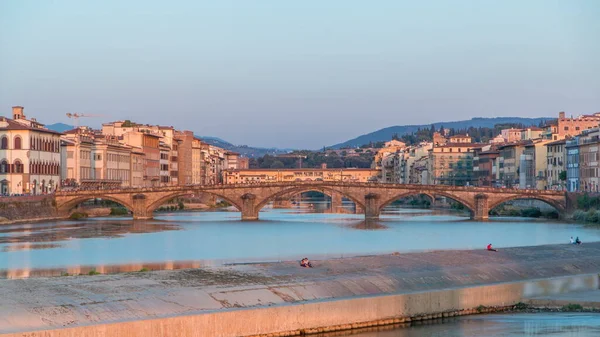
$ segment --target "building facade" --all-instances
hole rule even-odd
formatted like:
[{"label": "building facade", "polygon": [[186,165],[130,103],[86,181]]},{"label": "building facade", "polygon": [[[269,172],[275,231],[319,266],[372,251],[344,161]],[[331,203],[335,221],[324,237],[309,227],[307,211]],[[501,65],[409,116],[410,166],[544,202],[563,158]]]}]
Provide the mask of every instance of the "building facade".
[{"label": "building facade", "polygon": [[565,147],[567,154],[567,191],[572,192],[580,192],[580,170],[579,163],[580,159],[579,148],[579,138],[580,137],[576,136],[566,141]]},{"label": "building facade", "polygon": [[567,165],[566,155],[567,155],[565,146],[567,141],[563,139],[551,142],[546,144],[547,150],[547,163],[546,174],[547,188],[554,190],[562,190],[566,188],[566,163]]},{"label": "building facade", "polygon": [[60,148],[60,133],[46,129],[43,124],[39,123],[33,118],[27,119],[24,113],[24,108],[16,105],[12,110],[12,119],[4,117],[0,118],[0,191],[1,195],[24,194],[43,194],[55,192],[60,183],[60,165],[61,161]]},{"label": "building facade", "polygon": [[599,176],[600,172],[600,132],[598,127],[584,131],[579,137],[579,151],[580,185],[580,190],[590,192],[600,192],[600,180]]},{"label": "building facade", "polygon": [[340,182],[371,182],[376,181],[380,171],[376,169],[357,169],[353,168],[343,169],[332,169],[323,168],[319,169],[239,169],[223,170],[224,184],[268,183],[283,182],[300,182],[317,181]]}]

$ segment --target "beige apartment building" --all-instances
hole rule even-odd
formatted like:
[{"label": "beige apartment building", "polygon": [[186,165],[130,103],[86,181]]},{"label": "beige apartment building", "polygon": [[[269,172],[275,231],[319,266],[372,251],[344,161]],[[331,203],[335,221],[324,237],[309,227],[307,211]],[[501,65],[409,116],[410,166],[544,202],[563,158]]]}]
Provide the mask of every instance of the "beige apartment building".
[{"label": "beige apartment building", "polygon": [[43,124],[37,122],[35,118],[27,119],[22,106],[13,106],[12,111],[12,119],[0,116],[0,193],[4,195],[29,193],[34,194],[54,193],[60,182],[60,133],[46,129]]},{"label": "beige apartment building", "polygon": [[448,143],[441,146],[434,146],[429,154],[429,166],[427,171],[429,172],[429,184],[437,184],[461,186],[469,185],[473,185],[473,149],[481,146],[480,145],[468,143]]},{"label": "beige apartment building", "polygon": [[546,177],[547,165],[547,144],[553,141],[549,140],[535,139],[524,144],[524,150],[520,157],[519,170],[519,187],[525,189],[534,189],[543,190],[547,188],[547,181]]},{"label": "beige apartment building", "polygon": [[357,169],[353,168],[339,169],[333,169],[321,168],[319,169],[247,169],[243,170],[237,169],[232,169],[224,170],[223,175],[225,184],[271,183],[278,182],[301,182],[317,181],[340,182],[371,182],[376,181],[380,171],[376,169]]},{"label": "beige apartment building", "polygon": [[131,148],[120,143],[116,137],[103,135],[86,127],[82,127],[65,132],[61,138],[63,150],[63,166],[62,175],[65,187],[74,186],[85,188],[112,188],[132,186],[131,177]]},{"label": "beige apartment building", "polygon": [[566,146],[566,139],[561,140],[553,141],[545,144],[547,148],[546,177],[546,184],[548,189],[557,190],[563,190],[566,188],[565,181],[561,180],[560,176],[563,171],[566,178],[567,161],[565,144]]},{"label": "beige apartment building", "polygon": [[193,138],[192,143],[192,184],[202,184],[202,141],[197,138]]}]

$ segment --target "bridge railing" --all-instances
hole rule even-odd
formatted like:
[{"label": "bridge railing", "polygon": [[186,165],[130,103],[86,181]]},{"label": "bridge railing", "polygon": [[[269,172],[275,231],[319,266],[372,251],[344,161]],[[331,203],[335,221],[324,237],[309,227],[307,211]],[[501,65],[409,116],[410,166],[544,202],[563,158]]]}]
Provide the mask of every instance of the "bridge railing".
[{"label": "bridge railing", "polygon": [[379,182],[344,182],[313,181],[309,182],[285,182],[238,184],[213,184],[207,185],[193,184],[170,186],[144,187],[122,187],[114,189],[88,188],[81,188],[56,191],[56,195],[68,195],[79,194],[89,192],[89,194],[106,193],[128,193],[137,192],[141,193],[154,192],[160,192],[202,189],[206,190],[215,189],[231,189],[265,187],[316,187],[320,186],[325,187],[344,187],[381,188],[412,189],[432,191],[466,191],[488,193],[517,193],[527,195],[564,195],[564,191],[507,188],[482,187],[468,186],[431,185],[411,184],[377,183]]}]

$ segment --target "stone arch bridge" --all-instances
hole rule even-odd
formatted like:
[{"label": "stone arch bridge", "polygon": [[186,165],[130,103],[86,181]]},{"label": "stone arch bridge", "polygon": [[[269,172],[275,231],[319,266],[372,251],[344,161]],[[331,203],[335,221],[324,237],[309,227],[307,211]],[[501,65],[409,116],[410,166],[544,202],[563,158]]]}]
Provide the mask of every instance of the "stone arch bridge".
[{"label": "stone arch bridge", "polygon": [[516,199],[535,199],[543,201],[556,208],[560,215],[567,210],[567,195],[563,191],[530,190],[472,187],[460,187],[441,185],[420,185],[398,184],[330,182],[300,182],[278,183],[210,185],[193,185],[128,189],[61,191],[55,193],[56,206],[59,212],[66,215],[81,202],[96,198],[111,200],[121,204],[132,211],[134,219],[151,219],[154,210],[173,198],[193,194],[208,193],[228,201],[242,213],[242,220],[257,220],[261,209],[270,202],[308,191],[318,191],[330,195],[341,195],[353,201],[364,212],[366,219],[377,219],[383,207],[398,199],[415,195],[426,195],[430,197],[441,196],[452,199],[462,204],[470,211],[472,220],[486,220],[490,210],[501,203]]}]

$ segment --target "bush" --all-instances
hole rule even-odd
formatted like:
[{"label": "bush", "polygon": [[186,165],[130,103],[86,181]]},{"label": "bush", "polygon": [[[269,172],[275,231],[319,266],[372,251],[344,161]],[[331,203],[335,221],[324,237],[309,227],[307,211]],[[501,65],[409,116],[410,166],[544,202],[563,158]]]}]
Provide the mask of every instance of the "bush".
[{"label": "bush", "polygon": [[521,216],[526,217],[532,217],[537,218],[541,216],[542,214],[542,213],[539,208],[529,208],[521,210]]},{"label": "bush", "polygon": [[587,215],[588,214],[584,211],[580,210],[576,210],[573,214],[572,218],[575,220],[580,221],[586,221]]},{"label": "bush", "polygon": [[102,274],[98,272],[94,269],[95,270],[90,270],[88,273],[88,275],[93,276],[93,275],[97,275]]},{"label": "bush", "polygon": [[126,208],[120,207],[112,207],[111,210],[110,215],[116,215],[120,216],[129,214],[128,213],[128,211]]},{"label": "bush", "polygon": [[518,310],[525,310],[529,308],[529,304],[523,303],[524,302],[519,302],[515,305],[515,309]]},{"label": "bush", "polygon": [[69,217],[70,220],[78,220],[88,218],[88,214],[84,212],[73,212]]},{"label": "bush", "polygon": [[583,307],[579,304],[575,304],[569,303],[571,304],[566,305],[561,308],[563,312],[564,311],[579,311],[583,310]]},{"label": "bush", "polygon": [[178,205],[179,210],[184,210],[184,204],[181,200],[180,202],[179,200]]},{"label": "bush", "polygon": [[148,272],[149,270],[150,269],[143,267],[145,268],[140,269],[139,272]]},{"label": "bush", "polygon": [[550,211],[543,214],[544,216],[545,217],[551,219],[558,219],[560,216],[558,212],[554,210],[552,211]]},{"label": "bush", "polygon": [[584,219],[588,222],[594,223],[598,223],[600,219],[600,215],[598,211],[591,209],[593,210],[589,210],[586,215],[586,219]]}]

